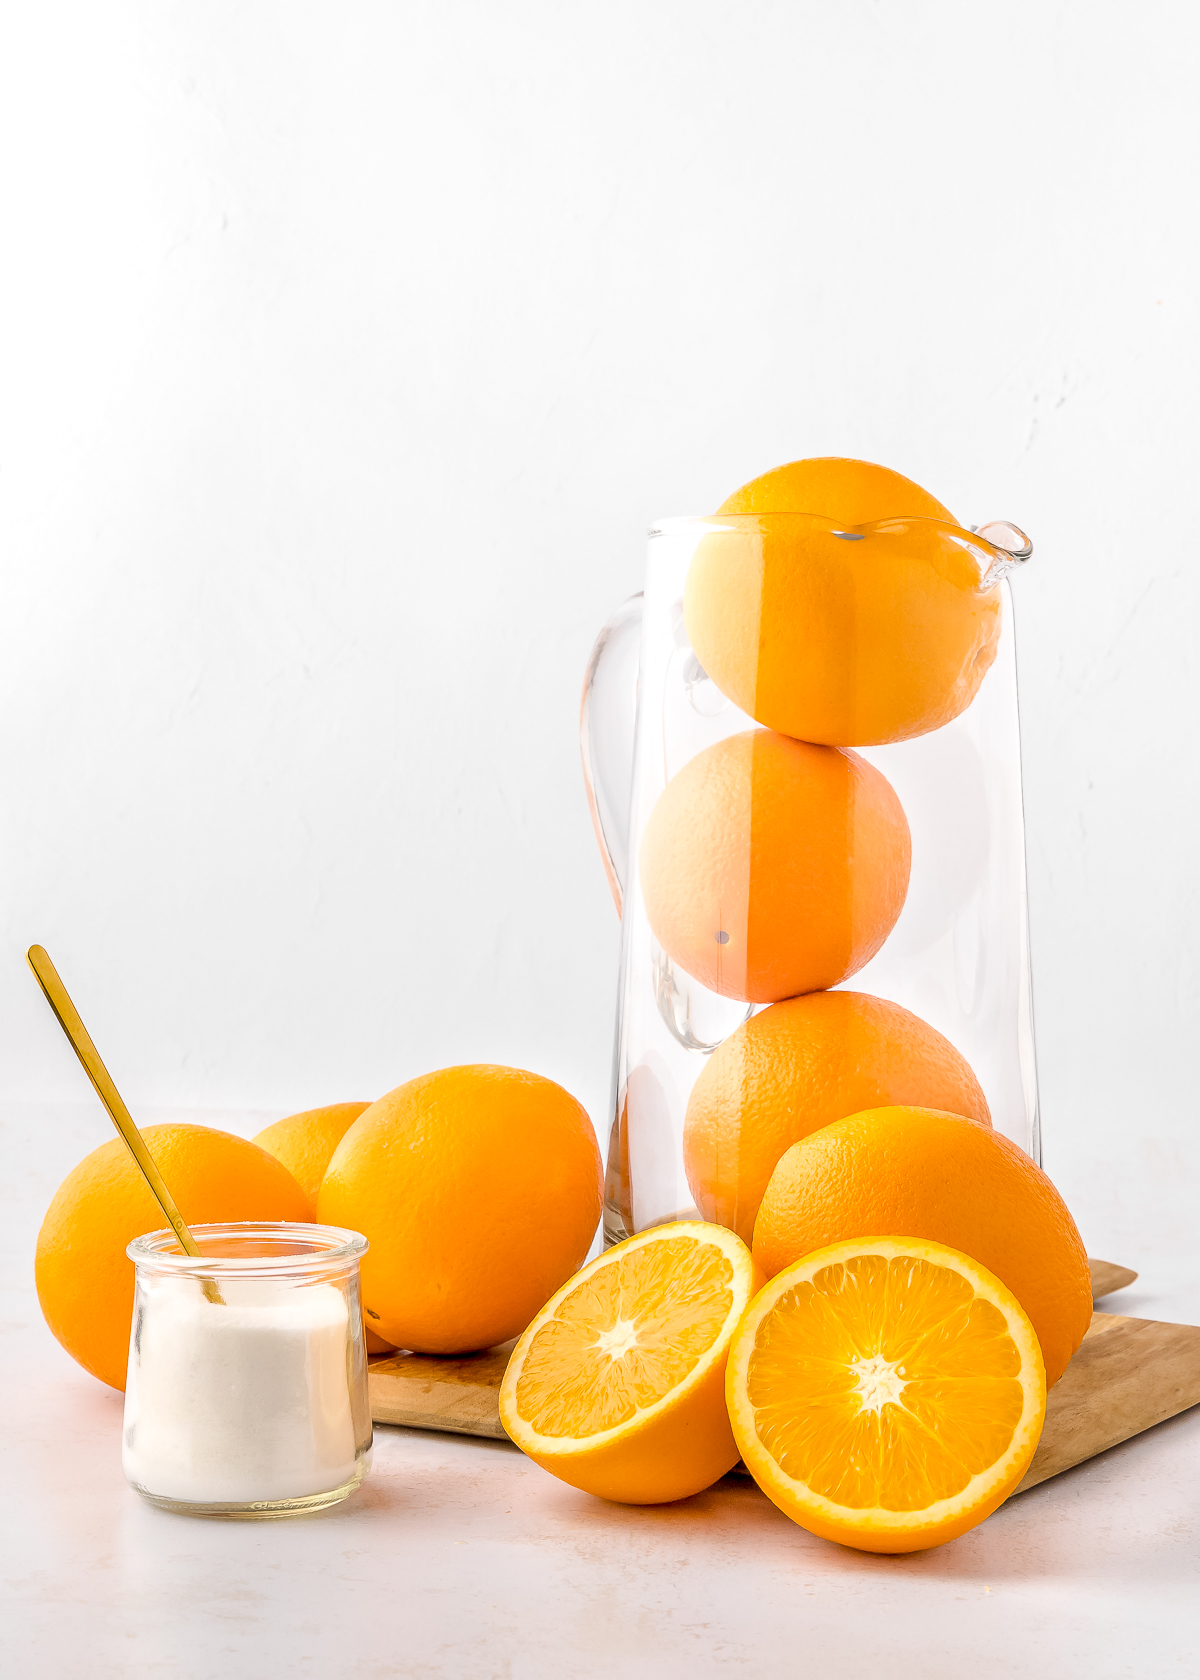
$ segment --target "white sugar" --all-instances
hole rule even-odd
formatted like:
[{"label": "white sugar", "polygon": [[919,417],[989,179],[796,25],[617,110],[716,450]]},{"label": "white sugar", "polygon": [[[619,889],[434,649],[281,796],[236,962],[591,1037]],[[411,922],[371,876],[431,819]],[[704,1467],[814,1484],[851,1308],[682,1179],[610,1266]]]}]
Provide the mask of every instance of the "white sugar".
[{"label": "white sugar", "polygon": [[157,1496],[197,1504],[259,1502],[303,1497],[332,1490],[344,1484],[355,1472],[355,1429],[349,1396],[348,1364],[351,1354],[347,1306],[341,1291],[327,1283],[283,1289],[269,1282],[221,1282],[224,1304],[209,1302],[190,1279],[146,1285],[129,1370],[123,1454],[126,1476],[137,1486]]}]

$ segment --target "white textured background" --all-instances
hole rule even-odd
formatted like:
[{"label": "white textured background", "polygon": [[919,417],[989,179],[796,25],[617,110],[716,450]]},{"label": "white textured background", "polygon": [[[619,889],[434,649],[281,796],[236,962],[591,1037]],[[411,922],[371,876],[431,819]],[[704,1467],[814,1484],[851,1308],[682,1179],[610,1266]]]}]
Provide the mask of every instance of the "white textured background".
[{"label": "white textured background", "polygon": [[586,817],[575,738],[579,679],[596,625],[640,581],[644,527],[656,515],[707,511],[757,470],[808,453],[881,459],[921,481],[968,522],[1009,516],[1035,536],[1036,560],[1017,581],[1034,958],[1047,1163],[1077,1200],[1093,1251],[1122,1241],[1122,1182],[1153,1156],[1181,1188],[1162,1218],[1193,1246],[1198,1016],[1197,490],[1197,13],[1189,3],[697,3],[546,3],[51,2],[8,10],[0,69],[0,426],[3,939],[0,945],[0,1098],[74,1100],[87,1090],[21,959],[35,938],[54,953],[117,1077],[140,1108],[288,1109],[364,1095],[451,1060],[510,1060],[561,1079],[601,1118],[606,1105],[618,931]]}]

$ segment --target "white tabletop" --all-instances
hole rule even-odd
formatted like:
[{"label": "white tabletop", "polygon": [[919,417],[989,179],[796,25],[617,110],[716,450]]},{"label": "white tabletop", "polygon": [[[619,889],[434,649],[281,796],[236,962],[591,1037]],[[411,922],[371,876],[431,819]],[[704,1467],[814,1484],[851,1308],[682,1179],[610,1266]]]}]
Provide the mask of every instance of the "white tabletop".
[{"label": "white tabletop", "polygon": [[[561,1485],[505,1444],[380,1427],[369,1482],[343,1506],[317,1516],[269,1523],[204,1522],[149,1509],[123,1482],[120,1465],[121,1398],[74,1366],[42,1325],[32,1287],[32,1246],[43,1211],[63,1172],[106,1134],[93,1114],[30,1107],[3,1115],[4,1187],[3,1573],[6,1607],[0,1627],[4,1673],[30,1680],[72,1674],[216,1680],[387,1676],[510,1677],[619,1675],[671,1680],[712,1673],[937,1680],[1023,1674],[1039,1679],[1200,1674],[1200,1407],[1010,1502],[976,1531],[939,1550],[902,1558],[869,1557],[825,1543],[796,1528],[740,1477],[674,1507],[628,1508],[602,1503]],[[1194,1163],[1174,1161],[1161,1176],[1122,1187],[1130,1228],[1146,1232],[1142,1248],[1104,1256],[1139,1268],[1143,1279],[1109,1306],[1140,1316],[1200,1320],[1200,1276],[1161,1249],[1152,1209],[1195,1190]]]}]

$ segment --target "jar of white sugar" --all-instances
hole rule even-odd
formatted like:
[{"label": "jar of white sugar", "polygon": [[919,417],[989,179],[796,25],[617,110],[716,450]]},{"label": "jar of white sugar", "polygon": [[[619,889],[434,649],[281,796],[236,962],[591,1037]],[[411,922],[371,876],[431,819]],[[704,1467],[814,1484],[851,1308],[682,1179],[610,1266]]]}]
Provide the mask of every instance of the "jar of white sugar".
[{"label": "jar of white sugar", "polygon": [[123,1467],[130,1484],[151,1503],[174,1511],[213,1516],[276,1517],[319,1509],[343,1499],[361,1483],[369,1467],[372,1436],[359,1288],[359,1263],[368,1243],[357,1233],[318,1224],[266,1223],[192,1225],[200,1258],[183,1255],[170,1229],[139,1237],[127,1247],[137,1273],[124,1417]]}]

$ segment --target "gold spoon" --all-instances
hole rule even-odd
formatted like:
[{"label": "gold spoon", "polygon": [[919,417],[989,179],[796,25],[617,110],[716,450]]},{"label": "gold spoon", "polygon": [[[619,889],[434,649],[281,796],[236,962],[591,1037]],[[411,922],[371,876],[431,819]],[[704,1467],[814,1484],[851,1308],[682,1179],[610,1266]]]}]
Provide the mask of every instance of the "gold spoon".
[{"label": "gold spoon", "polygon": [[[53,1011],[117,1130],[129,1149],[148,1186],[186,1255],[200,1260],[202,1256],[148,1150],[145,1142],[121,1097],[47,952],[39,945],[32,945],[27,952],[27,959]],[[202,1279],[202,1287],[206,1298],[216,1304],[225,1304],[213,1280]]]}]

